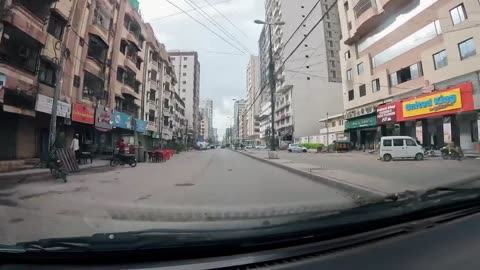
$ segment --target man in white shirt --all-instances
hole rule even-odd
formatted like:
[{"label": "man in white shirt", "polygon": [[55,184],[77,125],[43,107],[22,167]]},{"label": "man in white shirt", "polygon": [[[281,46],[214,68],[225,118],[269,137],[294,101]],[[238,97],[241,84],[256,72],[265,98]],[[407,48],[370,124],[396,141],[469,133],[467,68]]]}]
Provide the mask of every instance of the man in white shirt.
[{"label": "man in white shirt", "polygon": [[75,134],[75,135],[71,143],[71,149],[75,152],[75,156],[77,160],[78,163],[80,163],[80,155],[79,138],[79,134]]}]

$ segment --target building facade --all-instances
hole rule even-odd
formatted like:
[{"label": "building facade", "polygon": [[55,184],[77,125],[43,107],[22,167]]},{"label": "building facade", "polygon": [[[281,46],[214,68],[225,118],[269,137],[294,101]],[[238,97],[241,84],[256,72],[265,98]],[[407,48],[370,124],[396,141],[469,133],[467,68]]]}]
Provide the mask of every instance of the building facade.
[{"label": "building facade", "polygon": [[[208,124],[209,126],[209,134],[212,135],[213,133],[213,100],[207,98],[207,99],[202,100],[201,103],[200,107],[206,109],[206,114],[208,118],[209,122]],[[211,135],[210,137],[212,137]]]},{"label": "building facade", "polygon": [[246,99],[246,104],[247,110],[245,114],[245,123],[246,127],[245,134],[245,138],[250,140],[259,141],[260,137],[260,121],[259,119],[261,107],[261,100],[258,96],[260,93],[260,65],[258,56],[251,56],[247,67],[246,86],[247,84]]},{"label": "building facade", "polygon": [[238,141],[240,137],[240,123],[242,115],[242,111],[244,110],[246,105],[246,101],[243,99],[239,99],[241,100],[235,100],[234,103],[234,113],[233,118],[234,116],[233,123],[233,137],[234,141]]},{"label": "building facade", "polygon": [[191,134],[191,143],[196,140],[199,134],[201,117],[200,119],[200,64],[197,52],[187,51],[169,51],[170,58],[175,68],[176,76],[178,83],[175,89],[185,103],[186,110],[185,113],[185,117],[188,122],[189,128],[189,134]]},{"label": "building facade", "polygon": [[[290,142],[295,137],[301,137],[313,135],[318,133],[318,118],[327,114],[337,114],[343,112],[342,99],[342,91],[339,52],[339,43],[341,31],[337,7],[332,5],[336,1],[330,0],[319,2],[315,0],[308,0],[300,2],[295,1],[265,0],[266,20],[270,22],[285,22],[285,25],[277,25],[264,28],[260,41],[260,58],[265,57],[268,53],[268,38],[271,37],[274,56],[276,85],[275,90],[275,126],[278,137],[281,141]],[[261,81],[261,88],[266,87],[265,83],[268,79],[268,66],[269,60],[260,59]],[[308,33],[320,19],[324,16],[321,23],[309,34]],[[310,16],[305,15],[312,9]],[[301,47],[296,48],[301,41]],[[265,99],[264,104],[269,104]],[[302,26],[297,30],[298,25]]]},{"label": "building facade", "polygon": [[404,1],[399,0],[381,1],[338,1],[343,35],[341,47],[344,101],[346,122],[345,127],[353,144],[374,148],[382,135],[400,134],[415,137],[424,145],[441,147],[446,143],[453,141],[467,151],[474,150],[478,145],[478,111],[480,107],[479,84],[480,57],[477,53],[480,46],[479,26],[475,23],[479,19],[480,3],[475,0],[458,1],[446,0],[436,0]]},{"label": "building facade", "polygon": [[2,1],[0,53],[2,60],[0,64],[0,120],[11,128],[0,131],[1,147],[0,160],[43,158],[48,156],[49,126],[55,88],[59,90],[59,101],[57,107],[57,147],[67,147],[74,134],[79,134],[81,151],[111,152],[118,140],[123,139],[130,144],[147,143],[151,145],[160,138],[162,103],[162,85],[168,80],[175,85],[175,78],[165,79],[163,69],[172,70],[164,47],[155,38],[150,26],[144,22],[138,10],[138,2],[134,0],[96,0],[92,1],[72,0],[41,0],[35,1],[21,0],[11,1]]}]

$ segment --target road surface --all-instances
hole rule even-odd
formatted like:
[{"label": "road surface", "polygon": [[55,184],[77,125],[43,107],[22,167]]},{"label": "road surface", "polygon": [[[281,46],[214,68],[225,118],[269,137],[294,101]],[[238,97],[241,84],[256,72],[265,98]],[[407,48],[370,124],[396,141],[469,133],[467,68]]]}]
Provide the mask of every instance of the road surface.
[{"label": "road surface", "polygon": [[120,167],[112,171],[98,173],[71,175],[67,184],[50,180],[8,186],[0,190],[0,215],[3,219],[0,228],[0,243],[9,243],[34,240],[42,238],[89,235],[98,232],[123,231],[177,226],[192,222],[203,222],[202,226],[209,222],[241,219],[262,216],[266,217],[313,211],[324,211],[354,206],[355,202],[352,195],[304,178],[273,166],[260,162],[227,149],[217,149],[197,152],[183,153],[164,163],[140,163],[136,168]]}]

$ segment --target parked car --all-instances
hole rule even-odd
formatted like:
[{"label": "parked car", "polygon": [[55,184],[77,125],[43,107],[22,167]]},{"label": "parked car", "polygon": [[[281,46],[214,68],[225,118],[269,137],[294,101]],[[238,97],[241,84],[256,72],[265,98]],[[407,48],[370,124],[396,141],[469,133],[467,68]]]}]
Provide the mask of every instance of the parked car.
[{"label": "parked car", "polygon": [[303,153],[307,152],[307,148],[302,146],[298,144],[289,144],[288,148],[288,152],[305,152]]},{"label": "parked car", "polygon": [[222,144],[221,149],[225,149],[226,147],[227,146],[223,145]]},{"label": "parked car", "polygon": [[258,145],[257,144],[256,149],[261,150],[267,149],[267,146],[262,144],[263,145]]},{"label": "parked car", "polygon": [[423,150],[421,145],[417,144],[415,140],[411,137],[405,136],[386,136],[381,138],[379,153],[379,159],[386,161],[390,161],[393,159],[405,159],[412,158],[416,160],[423,160],[424,156]]},{"label": "parked car", "polygon": [[247,144],[245,148],[248,149],[253,149],[253,146],[249,144],[248,146]]}]

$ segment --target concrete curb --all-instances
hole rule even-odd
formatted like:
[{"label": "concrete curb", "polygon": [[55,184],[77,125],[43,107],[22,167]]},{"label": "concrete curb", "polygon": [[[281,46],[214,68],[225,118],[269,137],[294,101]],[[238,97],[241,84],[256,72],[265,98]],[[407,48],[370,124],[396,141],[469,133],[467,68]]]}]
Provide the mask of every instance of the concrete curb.
[{"label": "concrete curb", "polygon": [[348,193],[351,193],[360,197],[361,198],[354,198],[361,201],[365,199],[369,200],[381,198],[389,194],[377,190],[371,189],[367,187],[360,186],[349,183],[336,179],[329,177],[323,176],[291,167],[287,165],[274,162],[270,161],[267,159],[262,158],[238,151],[233,151],[238,153],[257,160],[276,167],[286,170],[290,172],[320,183],[336,188]]}]

